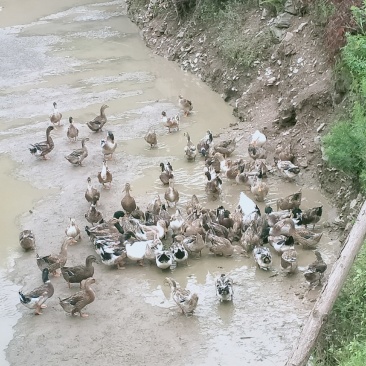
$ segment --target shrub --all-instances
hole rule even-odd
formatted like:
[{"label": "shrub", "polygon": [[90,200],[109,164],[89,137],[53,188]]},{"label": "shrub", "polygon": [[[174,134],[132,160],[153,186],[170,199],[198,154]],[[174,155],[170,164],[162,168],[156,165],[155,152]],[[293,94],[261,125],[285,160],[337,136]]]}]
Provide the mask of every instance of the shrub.
[{"label": "shrub", "polygon": [[366,246],[364,245],[359,254],[338,299],[336,301],[334,306],[317,344],[314,354],[316,365],[329,366],[337,365],[340,366],[364,366],[366,357],[366,327],[364,327],[366,319]]}]

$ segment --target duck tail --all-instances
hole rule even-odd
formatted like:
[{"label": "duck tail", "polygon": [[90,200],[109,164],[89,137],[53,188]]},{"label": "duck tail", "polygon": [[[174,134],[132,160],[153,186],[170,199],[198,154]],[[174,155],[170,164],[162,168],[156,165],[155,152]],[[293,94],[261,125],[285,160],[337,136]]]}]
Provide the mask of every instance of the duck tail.
[{"label": "duck tail", "polygon": [[25,304],[29,302],[29,299],[26,298],[24,294],[20,291],[19,292],[19,296],[21,303]]},{"label": "duck tail", "polygon": [[36,154],[37,150],[37,149],[33,144],[32,147],[29,148],[30,152],[32,155]]}]

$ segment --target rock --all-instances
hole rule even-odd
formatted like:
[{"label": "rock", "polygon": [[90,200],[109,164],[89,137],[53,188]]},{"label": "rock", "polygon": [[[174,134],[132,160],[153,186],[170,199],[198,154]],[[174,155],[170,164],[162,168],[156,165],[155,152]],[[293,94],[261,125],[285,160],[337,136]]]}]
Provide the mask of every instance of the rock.
[{"label": "rock", "polygon": [[275,43],[280,43],[284,37],[285,33],[285,31],[284,29],[280,29],[275,26],[271,26],[270,29],[270,33],[271,31],[272,38]]},{"label": "rock", "polygon": [[284,7],[284,11],[288,13],[293,15],[297,15],[298,13],[298,9],[296,8],[294,3],[293,0],[287,0],[285,3]]},{"label": "rock", "polygon": [[283,28],[289,28],[293,17],[294,16],[288,13],[281,13],[275,18],[274,23],[275,27],[282,29]]},{"label": "rock", "polygon": [[304,22],[300,24],[296,30],[293,31],[296,33],[298,33],[302,31],[304,27],[308,24],[308,22]]},{"label": "rock", "polygon": [[284,105],[279,108],[279,123],[280,127],[285,127],[294,126],[296,123],[296,113],[294,105],[290,104],[286,104],[288,105]]},{"label": "rock", "polygon": [[324,129],[325,125],[325,123],[322,123],[317,129],[317,131],[318,133],[322,131]]},{"label": "rock", "polygon": [[181,31],[181,32],[177,34],[177,38],[181,38],[180,39],[184,37],[184,31]]}]

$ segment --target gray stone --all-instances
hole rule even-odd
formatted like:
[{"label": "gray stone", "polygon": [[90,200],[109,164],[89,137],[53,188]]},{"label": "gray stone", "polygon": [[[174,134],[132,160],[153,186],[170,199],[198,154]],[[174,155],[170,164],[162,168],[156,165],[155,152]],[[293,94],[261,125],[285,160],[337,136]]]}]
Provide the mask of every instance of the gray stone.
[{"label": "gray stone", "polygon": [[274,22],[275,26],[276,27],[281,29],[284,28],[289,28],[293,17],[294,16],[288,13],[280,13],[276,18]]}]

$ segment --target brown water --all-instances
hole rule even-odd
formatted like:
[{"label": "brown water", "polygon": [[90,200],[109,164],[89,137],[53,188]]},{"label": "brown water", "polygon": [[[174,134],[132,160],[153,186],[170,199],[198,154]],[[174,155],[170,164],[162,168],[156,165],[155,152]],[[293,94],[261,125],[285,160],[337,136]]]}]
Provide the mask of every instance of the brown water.
[{"label": "brown water", "polygon": [[[189,132],[194,143],[203,137],[207,128],[220,135],[230,123],[236,122],[228,105],[198,79],[180,70],[178,66],[151,53],[142,42],[137,29],[125,15],[124,2],[66,1],[59,3],[14,0],[1,2],[4,8],[0,13],[0,38],[6,50],[5,61],[0,64],[0,117],[3,122],[0,127],[0,153],[9,157],[0,159],[0,171],[2,182],[1,199],[4,216],[2,220],[7,235],[0,248],[2,268],[0,290],[6,301],[0,301],[0,312],[7,321],[2,344],[4,348],[12,335],[11,327],[15,325],[16,336],[11,343],[7,355],[11,365],[22,364],[22,357],[17,352],[20,340],[29,336],[29,325],[34,322],[26,308],[17,306],[17,290],[21,287],[30,288],[39,283],[39,272],[32,253],[23,254],[18,247],[18,233],[22,227],[32,228],[36,234],[39,254],[43,255],[58,251],[69,217],[75,217],[81,228],[86,224],[84,214],[88,208],[84,198],[86,179],[90,174],[96,184],[96,175],[101,167],[100,139],[105,135],[91,133],[85,123],[97,114],[102,103],[107,103],[108,127],[114,133],[118,146],[114,159],[108,164],[113,174],[112,190],[102,192],[100,209],[108,219],[119,208],[123,185],[130,181],[133,195],[142,209],[158,194],[163,195],[165,190],[159,179],[161,161],[172,163],[180,196],[180,208],[195,193],[203,204],[213,208],[222,203],[231,210],[237,205],[241,187],[224,180],[221,201],[208,201],[204,191],[203,161],[188,162],[184,159],[185,131]],[[201,260],[190,260],[190,265],[177,268],[170,274],[182,284],[198,292],[200,299],[195,318],[180,331],[186,335],[198,328],[198,343],[185,345],[190,353],[176,360],[175,364],[224,365],[234,360],[256,365],[278,365],[284,360],[306,314],[311,305],[302,303],[294,294],[304,281],[301,274],[288,278],[257,270],[251,257],[215,258],[206,252]],[[122,276],[132,284],[127,290],[136,297],[136,308],[142,299],[146,312],[166,311],[172,305],[167,288],[162,285],[166,275],[152,265],[137,269],[129,265]],[[37,161],[28,152],[28,144],[43,140],[53,101],[57,101],[59,109],[63,114],[63,125],[52,133],[56,145],[48,161]],[[77,144],[70,143],[65,136],[68,116],[73,116],[81,137],[89,136],[89,156],[81,169],[70,166],[64,158]],[[160,122],[161,110],[167,110],[169,115],[178,113],[177,97],[180,93],[193,101],[194,113],[190,117],[182,119],[180,132],[169,134]],[[214,277],[222,272],[231,273],[236,285],[234,304],[218,305],[213,289]],[[322,204],[325,212],[321,222],[330,220],[336,213],[316,189],[303,186],[304,208]],[[100,305],[107,296],[113,313],[113,291],[106,285],[121,273],[102,266],[98,271],[103,283],[98,288]],[[270,180],[270,193],[266,202],[274,203],[276,199],[296,191],[300,188],[273,176]],[[93,252],[85,234],[83,242],[71,250],[71,262],[78,262]],[[246,157],[247,141],[254,127],[248,125],[238,132],[238,136],[244,135],[233,158]],[[338,244],[324,234],[320,246],[326,261],[331,261]],[[158,135],[158,148],[150,150],[143,137],[150,126],[154,126]],[[299,250],[299,266],[304,266],[313,260],[313,253]],[[47,329],[47,315],[35,319],[41,328]],[[57,310],[56,300],[48,313],[57,317],[65,316]],[[81,341],[74,358],[78,358],[88,347]],[[63,279],[55,280],[59,291],[65,292]],[[68,326],[61,322],[59,332],[68,334]],[[57,344],[59,337],[49,337],[48,342]],[[279,269],[279,259],[274,257],[274,270]],[[88,332],[94,327],[90,322],[84,329]],[[114,327],[112,321],[105,327]],[[61,360],[56,354],[53,361]],[[9,274],[16,259],[14,270]]]}]

